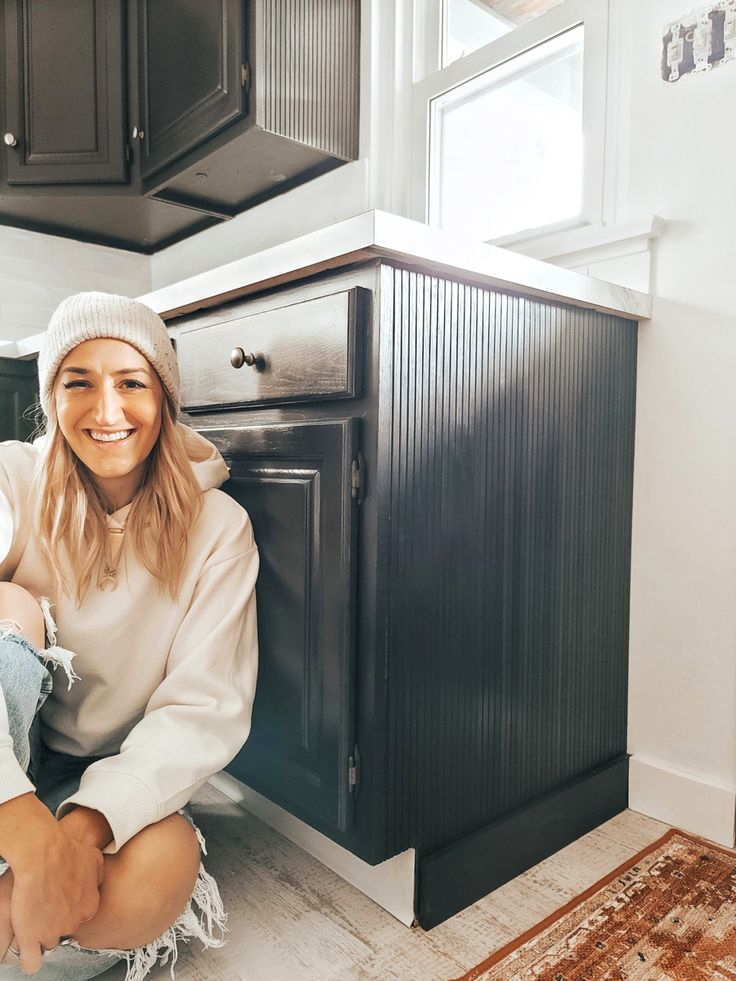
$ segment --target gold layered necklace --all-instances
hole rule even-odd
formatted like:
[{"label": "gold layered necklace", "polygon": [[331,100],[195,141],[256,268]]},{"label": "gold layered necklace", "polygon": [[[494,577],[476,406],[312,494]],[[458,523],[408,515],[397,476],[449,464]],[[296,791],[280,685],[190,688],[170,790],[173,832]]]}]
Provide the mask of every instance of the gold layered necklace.
[{"label": "gold layered necklace", "polygon": [[127,520],[127,515],[123,525],[119,527],[108,525],[108,540],[102,576],[99,583],[100,588],[107,591],[113,591],[117,588],[118,582],[117,576],[123,545]]}]

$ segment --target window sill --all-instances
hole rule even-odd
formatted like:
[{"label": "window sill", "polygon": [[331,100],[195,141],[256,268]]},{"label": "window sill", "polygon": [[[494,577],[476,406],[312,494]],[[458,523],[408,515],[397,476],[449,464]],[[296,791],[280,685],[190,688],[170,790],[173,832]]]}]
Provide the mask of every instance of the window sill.
[{"label": "window sill", "polygon": [[631,224],[614,226],[588,225],[507,244],[503,247],[527,256],[570,268],[575,268],[616,259],[650,250],[653,242],[661,236],[666,226],[666,221],[655,214],[649,220]]}]

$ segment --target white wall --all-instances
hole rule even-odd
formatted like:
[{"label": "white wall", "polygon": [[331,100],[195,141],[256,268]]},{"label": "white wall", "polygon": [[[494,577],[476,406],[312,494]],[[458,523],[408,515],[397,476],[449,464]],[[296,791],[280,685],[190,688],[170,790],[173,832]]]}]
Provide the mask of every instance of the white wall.
[{"label": "white wall", "polygon": [[82,290],[99,290],[134,296],[150,290],[150,258],[121,250],[75,242],[59,237],[0,226],[0,356],[3,352],[3,342],[14,342],[44,330],[55,307],[67,296]]},{"label": "white wall", "polygon": [[654,313],[651,321],[640,329],[635,474],[631,619],[630,748],[632,754],[632,806],[733,845],[736,786],[736,381],[736,295],[734,291],[736,196],[732,191],[736,130],[729,118],[736,94],[736,62],[668,84],[660,79],[662,25],[691,10],[688,0],[624,0],[630,12],[631,90],[627,193],[621,209],[625,220],[649,211],[664,216],[669,224],[654,254]]},{"label": "white wall", "polygon": [[[736,92],[736,62],[668,84],[660,75],[663,27],[693,9],[685,0],[610,0],[611,57],[604,197],[608,219],[632,234],[613,244],[575,250],[575,232],[518,248],[590,275],[653,293],[653,317],[639,331],[631,596],[629,713],[630,799],[632,808],[732,847],[736,841],[736,547],[736,453],[736,301],[733,290],[736,195],[728,190],[736,151],[736,129],[725,121]],[[666,219],[664,231],[648,239],[642,230],[659,226],[653,215]]]}]

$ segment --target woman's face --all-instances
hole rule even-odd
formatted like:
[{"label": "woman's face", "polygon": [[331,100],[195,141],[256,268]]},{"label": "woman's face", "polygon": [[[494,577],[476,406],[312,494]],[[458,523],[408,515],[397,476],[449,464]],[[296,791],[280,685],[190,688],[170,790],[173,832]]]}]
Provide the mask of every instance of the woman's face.
[{"label": "woman's face", "polygon": [[160,434],[163,399],[163,389],[156,371],[136,348],[120,340],[101,338],[83,342],[67,355],[61,365],[54,384],[54,397],[59,426],[71,449],[87,468],[98,487],[118,509],[128,503],[141,485],[145,471],[145,463]]}]

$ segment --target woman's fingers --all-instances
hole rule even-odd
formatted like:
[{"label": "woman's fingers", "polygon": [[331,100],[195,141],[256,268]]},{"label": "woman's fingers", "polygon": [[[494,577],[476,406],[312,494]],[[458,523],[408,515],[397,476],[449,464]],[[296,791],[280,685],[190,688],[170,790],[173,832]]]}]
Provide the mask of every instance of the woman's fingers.
[{"label": "woman's fingers", "polygon": [[[14,931],[12,925],[10,913],[10,902],[12,890],[13,878],[12,872],[8,869],[0,878],[0,964],[9,963],[19,963],[19,952],[15,955],[8,953],[9,945],[13,945],[17,951],[17,946],[14,941]],[[4,960],[7,953],[8,961]]]},{"label": "woman's fingers", "polygon": [[36,940],[32,938],[15,937],[9,948],[9,953],[16,949],[19,953],[20,965],[24,973],[29,974],[35,974],[40,968],[42,964],[42,952],[40,943]]},{"label": "woman's fingers", "polygon": [[100,867],[103,863],[102,855],[97,848],[71,840],[60,830],[61,840],[52,843],[32,866],[24,868],[22,875],[16,871],[12,891],[10,909],[12,924],[23,951],[24,941],[34,941],[37,946],[56,946],[61,935],[74,935],[81,922],[97,913],[100,901],[98,886]]}]

